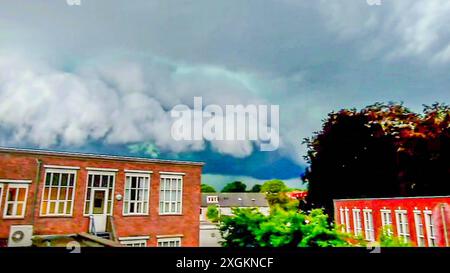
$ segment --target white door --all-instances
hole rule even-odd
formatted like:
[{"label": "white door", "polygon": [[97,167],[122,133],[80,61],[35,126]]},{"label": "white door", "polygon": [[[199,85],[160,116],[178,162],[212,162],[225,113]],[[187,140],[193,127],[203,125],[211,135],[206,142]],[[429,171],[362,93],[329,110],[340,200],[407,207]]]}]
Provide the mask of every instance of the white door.
[{"label": "white door", "polygon": [[97,189],[93,188],[91,194],[91,198],[92,202],[91,203],[90,214],[91,216],[92,214],[95,227],[95,231],[98,232],[106,232],[107,212],[106,208],[107,208],[108,193],[107,189]]}]

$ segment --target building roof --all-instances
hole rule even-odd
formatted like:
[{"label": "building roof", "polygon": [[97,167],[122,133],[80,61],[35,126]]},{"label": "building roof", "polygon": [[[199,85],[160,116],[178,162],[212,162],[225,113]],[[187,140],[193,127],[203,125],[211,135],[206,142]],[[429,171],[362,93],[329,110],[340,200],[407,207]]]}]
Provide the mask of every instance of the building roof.
[{"label": "building roof", "polygon": [[128,161],[140,162],[157,163],[175,164],[184,165],[197,165],[201,166],[204,165],[204,162],[189,161],[169,160],[149,158],[138,157],[128,156],[108,155],[102,154],[82,153],[74,152],[56,151],[36,149],[13,148],[7,147],[0,147],[0,153],[14,153],[35,155],[56,156],[72,157],[81,158],[101,159],[105,160]]},{"label": "building roof", "polygon": [[434,198],[450,198],[450,196],[406,196],[404,197],[386,197],[362,198],[356,198],[338,199],[333,199],[333,201],[357,201],[362,200],[360,201],[367,200],[367,201],[374,200],[391,200],[410,199],[415,199]]},{"label": "building roof", "polygon": [[221,207],[270,207],[266,199],[265,194],[261,193],[248,193],[202,193],[202,207],[206,207],[215,203],[207,203],[207,196],[218,196],[218,205]]}]

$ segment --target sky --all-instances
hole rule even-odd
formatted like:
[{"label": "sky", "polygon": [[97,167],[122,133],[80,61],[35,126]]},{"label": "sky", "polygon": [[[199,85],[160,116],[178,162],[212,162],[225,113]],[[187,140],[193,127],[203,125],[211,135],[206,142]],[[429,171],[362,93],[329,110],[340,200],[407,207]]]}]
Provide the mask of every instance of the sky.
[{"label": "sky", "polygon": [[[283,0],[272,1],[202,0],[189,1],[177,0],[81,0],[81,5],[68,5],[66,0],[0,0],[0,146],[33,148],[204,161],[203,181],[220,189],[227,182],[242,180],[250,185],[277,178],[285,180],[290,187],[303,187],[300,176],[307,166],[303,159],[306,149],[301,140],[321,129],[322,121],[329,112],[345,108],[359,108],[378,102],[400,101],[413,110],[421,111],[423,103],[450,102],[450,0],[381,0],[381,5],[369,5],[366,0],[319,1]],[[172,121],[170,111],[175,105],[184,104],[193,107],[194,97],[202,97],[204,104],[231,105],[280,105],[280,148],[270,152],[261,151],[256,141],[174,141],[171,135]]]}]

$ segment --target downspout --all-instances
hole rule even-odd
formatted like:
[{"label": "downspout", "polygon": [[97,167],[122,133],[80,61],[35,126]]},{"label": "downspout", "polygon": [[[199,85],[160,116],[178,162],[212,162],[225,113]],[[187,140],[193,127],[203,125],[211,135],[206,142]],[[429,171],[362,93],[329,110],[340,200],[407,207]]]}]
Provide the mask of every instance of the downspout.
[{"label": "downspout", "polygon": [[38,194],[40,182],[41,170],[42,160],[40,159],[36,159],[37,167],[35,181],[35,189],[33,198],[32,215],[31,221],[31,225],[34,225],[35,221],[35,213],[37,204]]},{"label": "downspout", "polygon": [[447,227],[445,211],[445,206],[443,203],[441,206],[441,213],[443,226],[444,234],[445,243],[448,248],[449,245],[449,240],[448,236]]}]

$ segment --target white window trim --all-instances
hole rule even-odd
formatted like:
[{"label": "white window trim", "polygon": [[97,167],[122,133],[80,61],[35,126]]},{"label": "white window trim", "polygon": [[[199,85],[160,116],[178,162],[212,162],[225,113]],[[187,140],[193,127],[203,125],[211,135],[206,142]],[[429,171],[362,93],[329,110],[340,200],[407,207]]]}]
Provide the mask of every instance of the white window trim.
[{"label": "white window trim", "polygon": [[[372,242],[375,241],[375,234],[373,218],[373,214],[372,209],[363,209],[364,227],[365,239]],[[367,223],[369,223],[369,226],[367,226]]]},{"label": "white window trim", "polygon": [[[352,209],[353,218],[354,226],[354,232],[355,236],[363,235],[362,234],[363,230],[362,226],[361,211],[360,209]],[[356,215],[358,215],[358,220],[360,221],[356,221],[357,219]]]},{"label": "white window trim", "polygon": [[[111,213],[107,213],[105,214],[109,216],[113,215],[114,211],[115,190],[116,182],[116,172],[102,171],[98,171],[98,169],[96,170],[91,170],[87,172],[86,177],[85,196],[83,206],[83,216],[87,217],[91,215],[90,214],[85,212],[85,208],[87,200],[87,192],[89,185],[89,175],[109,175],[113,176],[112,196],[111,205]],[[107,187],[96,187],[99,189],[105,189],[107,190],[107,194],[109,194],[108,192],[109,186]],[[91,208],[89,208],[90,212]],[[110,196],[106,197],[109,198],[109,197]],[[92,202],[91,205],[92,207]]]},{"label": "white window trim", "polygon": [[4,193],[4,188],[5,188],[3,183],[0,183],[0,208],[1,210],[2,201],[2,197]]},{"label": "white window trim", "polygon": [[126,247],[138,247],[136,246],[130,246],[130,244],[144,244],[139,246],[140,247],[147,247],[147,240],[141,240],[133,239],[131,240],[119,240],[120,244],[124,245]]},{"label": "white window trim", "polygon": [[[433,230],[434,236],[432,239],[431,232],[431,227],[430,229],[431,224],[430,220],[428,218],[429,215],[432,221],[432,211],[430,210],[424,210],[423,213],[424,213],[425,225],[427,236],[426,234],[428,246],[431,247],[437,246],[437,242],[436,233],[435,223],[433,223]],[[432,240],[433,238],[435,242],[433,246],[430,244],[432,244]]]},{"label": "white window trim", "polygon": [[[151,181],[151,177],[150,173],[134,172],[127,172],[126,174],[125,172],[124,189],[122,212],[123,216],[144,216],[149,215],[150,199]],[[147,207],[145,212],[141,213],[129,213],[125,211],[125,205],[126,189],[127,191],[126,184],[127,176],[134,177],[144,177],[148,178],[147,200]]]},{"label": "white window trim", "polygon": [[[408,220],[407,214],[407,210],[403,210],[399,209],[397,210],[395,210],[396,223],[397,229],[397,236],[401,237],[405,242],[409,242],[411,234],[410,233],[410,226]],[[401,233],[400,221],[401,215],[404,215],[406,220],[406,222],[407,230]]]},{"label": "white window trim", "polygon": [[206,202],[209,204],[215,204],[219,203],[219,197],[217,196],[207,196],[206,198]]},{"label": "white window trim", "polygon": [[186,173],[180,172],[174,172],[160,171],[159,174],[162,175],[169,175],[178,176],[182,176],[186,175]]},{"label": "white window trim", "polygon": [[[422,244],[420,238],[423,238],[424,242],[425,240],[425,234],[423,228],[423,222],[421,212],[420,210],[413,210],[414,215],[415,229],[416,232],[417,246],[420,247],[426,246]],[[420,231],[422,231],[422,235],[420,235]],[[418,228],[422,228],[421,230]],[[420,224],[419,222],[420,219]]]},{"label": "white window trim", "polygon": [[131,240],[129,241],[134,240],[146,240],[150,239],[150,236],[133,236],[129,237],[121,237],[117,238],[121,241],[123,240],[124,241]]},{"label": "white window trim", "polygon": [[349,210],[347,207],[344,209],[345,219],[345,224],[346,232],[349,233],[351,232],[350,219]]},{"label": "white window trim", "polygon": [[89,171],[107,172],[115,172],[113,173],[120,171],[117,169],[105,168],[89,167],[84,168]]},{"label": "white window trim", "polygon": [[[184,184],[184,179],[182,175],[176,174],[176,175],[172,173],[170,175],[166,174],[164,175],[160,175],[160,182],[159,180],[160,185],[158,193],[159,195],[158,209],[159,215],[182,215],[183,213],[183,204]],[[178,212],[161,212],[160,204],[161,202],[161,179],[165,179],[166,178],[170,178],[181,179],[181,187],[180,206],[180,211]]]},{"label": "white window trim", "polygon": [[[14,186],[8,185],[6,192],[6,198],[4,206],[4,210],[3,217],[5,219],[23,219],[25,218],[27,205],[28,197],[29,184],[14,184]],[[23,203],[24,201],[22,212],[20,215],[16,215],[8,216],[7,213],[8,204],[9,194],[9,188],[25,188],[25,197]]]},{"label": "white window trim", "polygon": [[[77,169],[67,169],[49,168],[45,170],[44,180],[44,184],[41,197],[41,202],[39,210],[39,216],[42,217],[71,217],[73,216],[73,212],[75,200],[76,185],[77,179]],[[54,172],[59,173],[74,174],[74,181],[72,195],[72,200],[71,198],[72,205],[71,209],[70,214],[62,213],[64,214],[57,213],[53,214],[49,214],[43,213],[43,207],[45,191],[46,185],[45,185],[47,174],[47,173],[51,173]],[[58,193],[59,193],[59,189],[58,188]]]},{"label": "white window trim", "polygon": [[31,184],[32,182],[32,180],[28,180],[12,179],[0,179],[0,183],[13,184]]},{"label": "white window trim", "polygon": [[124,172],[127,173],[136,173],[149,174],[153,174],[153,171],[143,170],[137,170],[125,169]]},{"label": "white window trim", "polygon": [[178,242],[179,244],[180,245],[175,247],[182,247],[182,237],[178,236],[175,237],[162,237],[157,239],[157,247],[162,247],[164,246],[159,246],[160,243],[169,242]]},{"label": "white window trim", "polygon": [[[390,236],[394,235],[393,234],[393,225],[392,210],[388,209],[380,209],[380,213],[382,226],[383,230],[386,226],[389,226],[388,233],[387,235]],[[390,223],[387,223],[384,218],[384,214],[388,214],[390,219]]]},{"label": "white window trim", "polygon": [[80,168],[81,167],[72,166],[68,166],[52,165],[44,165],[44,168],[49,169],[57,169],[74,170],[79,170]]}]

